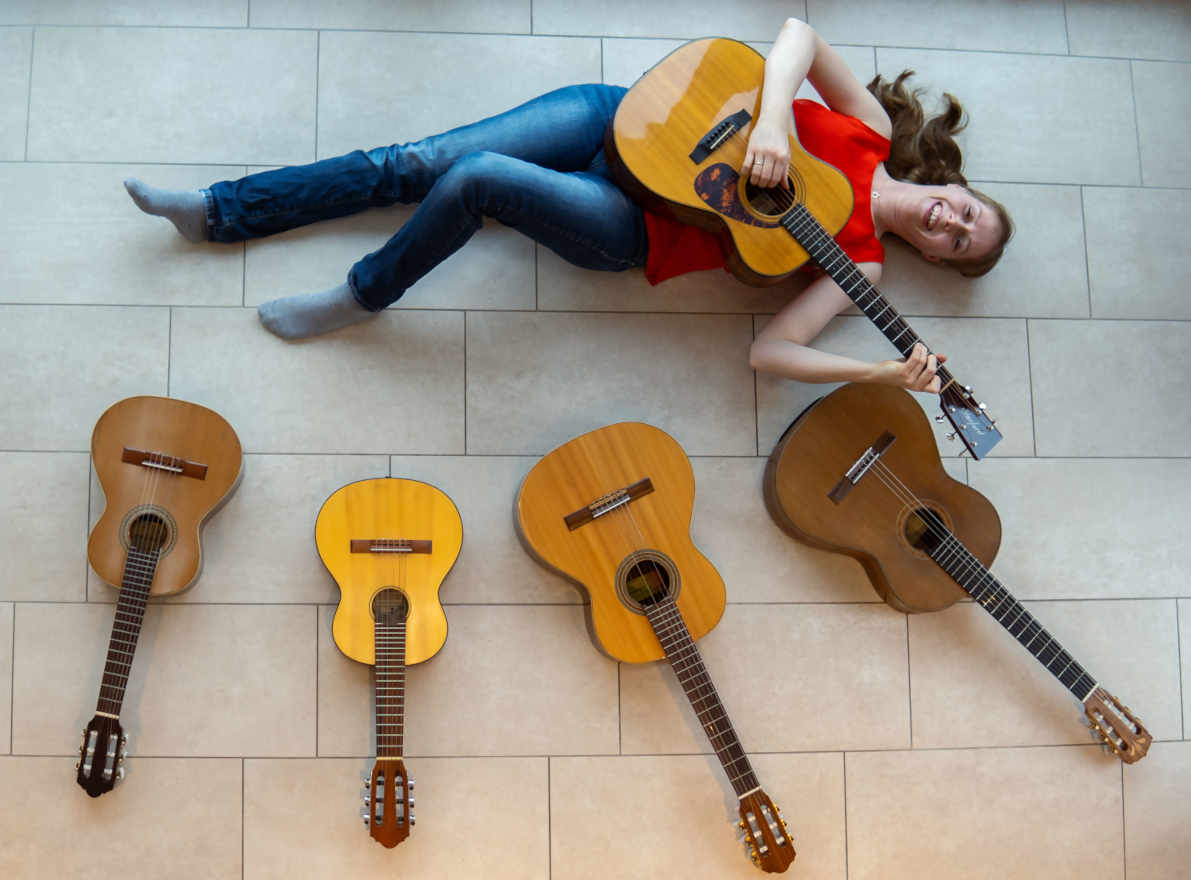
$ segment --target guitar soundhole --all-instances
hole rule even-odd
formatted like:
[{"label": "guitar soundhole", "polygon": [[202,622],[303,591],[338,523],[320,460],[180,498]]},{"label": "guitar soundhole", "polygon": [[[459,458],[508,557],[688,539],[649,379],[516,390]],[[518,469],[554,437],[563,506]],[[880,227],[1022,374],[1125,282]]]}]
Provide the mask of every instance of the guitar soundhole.
[{"label": "guitar soundhole", "polygon": [[942,515],[933,509],[923,507],[909,513],[904,522],[904,533],[909,543],[914,547],[928,554],[934,551],[946,538],[948,531],[944,521]]},{"label": "guitar soundhole", "polygon": [[407,618],[409,607],[408,600],[405,594],[395,587],[386,587],[378,592],[372,599],[372,609],[374,620],[379,624],[396,625]]},{"label": "guitar soundhole", "polygon": [[658,551],[648,550],[635,553],[622,561],[616,576],[617,593],[626,606],[639,613],[644,613],[644,608],[657,603],[678,593],[679,579],[674,563],[666,556]]},{"label": "guitar soundhole", "polygon": [[792,173],[787,176],[788,190],[780,186],[764,188],[754,185],[747,178],[743,178],[743,199],[752,211],[760,216],[773,220],[779,219],[797,202],[803,201],[805,186],[801,179]]},{"label": "guitar soundhole", "polygon": [[144,505],[131,510],[125,515],[121,531],[122,541],[126,550],[133,549],[143,553],[157,552],[159,556],[164,555],[172,548],[176,538],[176,525],[170,515],[163,508]]}]

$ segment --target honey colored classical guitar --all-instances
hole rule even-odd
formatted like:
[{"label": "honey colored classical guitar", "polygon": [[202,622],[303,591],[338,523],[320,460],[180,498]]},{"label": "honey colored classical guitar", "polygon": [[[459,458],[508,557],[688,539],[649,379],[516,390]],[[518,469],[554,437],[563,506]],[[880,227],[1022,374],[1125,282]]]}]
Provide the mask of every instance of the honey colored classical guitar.
[{"label": "honey colored classical guitar", "polygon": [[770,456],[762,485],[768,510],[779,525],[804,543],[857,558],[880,596],[895,609],[909,613],[939,610],[968,595],[989,613],[1081,702],[1094,731],[1123,762],[1133,763],[1145,755],[1153,738],[1130,710],[1098,683],[988,570],[1000,543],[1000,519],[987,498],[945,474],[926,416],[909,393],[891,386],[849,383],[813,404],[789,427]]},{"label": "honey colored classical guitar", "polygon": [[362,817],[373,839],[392,848],[407,838],[414,823],[414,780],[407,775],[403,757],[406,667],[434,657],[447,639],[447,621],[438,597],[438,589],[457,558],[462,542],[462,519],[449,497],[433,486],[409,479],[379,478],[349,483],[330,496],[316,517],[316,542],[320,556],[342,592],[333,621],[333,637],[340,650],[353,660],[374,666],[374,702],[377,757],[372,771],[364,776]]},{"label": "honey colored classical guitar", "polygon": [[83,732],[76,781],[94,798],[108,791],[123,777],[127,739],[120,724],[122,704],[149,596],[176,594],[196,581],[203,561],[199,529],[237,485],[241,471],[241,446],[233,429],[219,414],[199,405],[168,398],[144,396],[121,400],[103,413],[93,431],[91,447],[93,465],[104,494],[106,508],[91,533],[88,546],[89,564],[103,580],[120,588],[95,715]]},{"label": "honey colored classical guitar", "polygon": [[[684,44],[647,72],[622,99],[606,138],[606,151],[618,181],[638,202],[685,223],[702,227],[716,234],[730,271],[742,281],[757,286],[773,285],[789,277],[809,259],[817,263],[905,357],[921,339],[832,238],[845,224],[853,209],[852,189],[844,173],[806,152],[791,134],[787,187],[758,188],[740,174],[753,122],[759,112],[765,59],[744,43],[725,39],[706,39]],[[973,459],[981,459],[1003,437],[968,386],[961,385],[944,366],[939,368],[941,408]]]},{"label": "honey colored classical guitar", "polygon": [[582,585],[590,596],[590,624],[602,650],[619,661],[638,663],[666,658],[674,670],[739,799],[740,823],[752,859],[766,872],[783,872],[796,857],[786,824],[757,779],[694,642],[716,626],[726,605],[722,577],[691,542],[690,529],[695,484],[688,458],[675,440],[659,429],[640,423],[619,423],[577,437],[542,458],[526,476],[515,502],[516,526],[526,548],[537,560]]}]

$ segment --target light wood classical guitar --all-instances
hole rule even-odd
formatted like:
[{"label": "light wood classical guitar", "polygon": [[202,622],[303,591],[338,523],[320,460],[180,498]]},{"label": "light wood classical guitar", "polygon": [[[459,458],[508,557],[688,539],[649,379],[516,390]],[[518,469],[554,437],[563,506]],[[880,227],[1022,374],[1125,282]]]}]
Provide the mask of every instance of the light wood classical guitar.
[{"label": "light wood classical guitar", "polygon": [[783,872],[796,856],[785,821],[758,781],[694,642],[717,624],[725,607],[725,589],[720,575],[690,540],[695,485],[689,461],[678,443],[661,430],[641,423],[619,423],[582,435],[548,454],[527,474],[515,501],[516,528],[529,553],[540,562],[582,585],[591,598],[589,621],[599,646],[616,660],[637,663],[667,658],[675,672],[738,797],[741,826],[752,860],[767,872]]},{"label": "light wood classical guitar", "polygon": [[433,486],[409,479],[381,478],[352,482],[333,493],[321,508],[316,521],[316,542],[320,556],[342,592],[333,621],[334,642],[347,657],[374,666],[374,702],[377,757],[371,773],[365,773],[361,816],[373,839],[392,848],[407,838],[414,823],[414,780],[407,775],[403,757],[406,666],[426,661],[440,650],[447,637],[447,621],[438,597],[438,589],[457,558],[462,542],[462,519],[449,497]]},{"label": "light wood classical guitar", "polygon": [[906,613],[936,611],[968,595],[988,612],[1080,701],[1095,733],[1123,762],[1133,763],[1145,755],[1153,738],[1129,709],[1098,683],[988,570],[1001,540],[1000,520],[991,503],[981,494],[945,474],[927,418],[909,393],[883,384],[848,384],[815,402],[789,427],[770,456],[762,483],[766,505],[775,521],[796,538],[814,546],[851,556],[860,562],[879,595],[891,606]]},{"label": "light wood classical guitar", "polygon": [[[650,70],[630,89],[620,104],[606,138],[606,151],[619,184],[639,202],[655,211],[715,232],[730,271],[742,281],[757,286],[773,285],[787,278],[809,259],[818,264],[905,357],[921,339],[831,237],[846,224],[854,203],[850,183],[840,171],[803,150],[794,134],[790,136],[789,188],[757,188],[740,174],[753,122],[759,112],[765,59],[744,43],[725,39],[705,39],[683,45]],[[968,386],[961,386],[945,367],[938,368],[942,412],[974,459],[981,459],[1003,437]]]},{"label": "light wood classical guitar", "polygon": [[76,781],[94,798],[112,789],[116,781],[123,778],[127,739],[118,720],[149,595],[173,595],[195,582],[202,566],[201,526],[238,484],[242,463],[241,446],[233,429],[220,415],[202,406],[169,398],[144,396],[124,399],[105,411],[94,428],[91,446],[93,464],[105,498],[105,510],[90,535],[87,554],[91,566],[103,580],[120,588],[95,715],[83,733]]}]

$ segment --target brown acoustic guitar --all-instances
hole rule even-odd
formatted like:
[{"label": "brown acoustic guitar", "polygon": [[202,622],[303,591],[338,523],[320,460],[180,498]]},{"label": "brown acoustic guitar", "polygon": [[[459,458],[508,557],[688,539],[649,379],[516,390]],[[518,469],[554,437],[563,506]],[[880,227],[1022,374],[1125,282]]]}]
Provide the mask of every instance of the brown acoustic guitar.
[{"label": "brown acoustic guitar", "polygon": [[796,855],[784,818],[760,785],[694,642],[717,624],[726,604],[722,577],[690,540],[690,526],[694,500],[694,478],[688,459],[677,442],[661,430],[641,423],[617,423],[577,437],[545,456],[527,473],[514,504],[517,531],[528,551],[538,561],[583,586],[590,597],[589,623],[598,644],[614,659],[636,663],[668,659],[739,800],[740,825],[753,862],[767,872],[784,872]]},{"label": "brown acoustic guitar", "polygon": [[122,400],[105,411],[94,428],[91,446],[93,464],[105,498],[105,509],[88,542],[88,563],[104,581],[120,587],[95,716],[83,731],[76,780],[93,798],[111,790],[124,773],[127,738],[119,722],[125,692],[149,595],[172,595],[191,585],[198,577],[202,561],[200,528],[238,485],[242,464],[241,445],[233,429],[219,414],[197,404],[163,397],[141,396]]},{"label": "brown acoustic guitar", "polygon": [[438,589],[456,560],[462,544],[462,519],[448,495],[431,485],[410,479],[378,478],[349,483],[328,497],[316,520],[316,544],[321,558],[342,593],[333,621],[333,639],[345,656],[374,667],[374,703],[377,757],[371,773],[364,773],[362,818],[372,838],[390,849],[407,838],[414,823],[414,781],[404,767],[405,668],[433,657],[447,640],[447,621],[438,597]]},{"label": "brown acoustic guitar", "polygon": [[944,470],[927,419],[911,395],[900,388],[874,384],[848,384],[815,402],[788,428],[769,458],[763,481],[764,498],[770,514],[781,527],[804,543],[857,558],[880,596],[895,609],[908,613],[936,611],[970,595],[1079,700],[1095,733],[1126,764],[1144,757],[1153,738],[1134,714],[1095,680],[988,570],[1001,540],[1000,520],[992,504],[977,491],[951,478]]},{"label": "brown acoustic guitar", "polygon": [[[606,152],[618,183],[640,203],[682,222],[702,227],[716,234],[729,270],[740,280],[761,287],[782,282],[809,260],[816,262],[906,358],[921,338],[831,237],[845,225],[854,205],[851,187],[846,175],[804,150],[792,134],[789,139],[791,158],[786,187],[758,188],[740,174],[753,122],[759,112],[765,59],[749,46],[729,39],[706,39],[684,44],[644,74],[622,99],[606,137]],[[961,385],[946,367],[939,367],[940,406],[973,459],[982,459],[1003,437],[969,386]]]}]

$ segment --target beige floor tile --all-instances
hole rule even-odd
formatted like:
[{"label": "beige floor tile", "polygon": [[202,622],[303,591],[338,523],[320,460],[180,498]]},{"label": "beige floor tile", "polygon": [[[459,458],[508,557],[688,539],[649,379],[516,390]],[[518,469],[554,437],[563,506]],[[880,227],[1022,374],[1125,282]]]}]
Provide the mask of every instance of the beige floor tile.
[{"label": "beige floor tile", "polygon": [[243,27],[247,22],[246,0],[169,0],[147,4],[132,4],[115,0],[100,0],[96,2],[81,2],[77,0],[7,0],[0,12],[0,24],[21,23],[48,25],[152,25],[183,27]]},{"label": "beige floor tile", "polygon": [[217,410],[235,427],[246,452],[332,453],[463,452],[463,316],[459,313],[414,312],[382,315],[361,325],[298,343],[282,341],[261,329],[254,311],[243,309],[177,309],[172,316],[171,394]]},{"label": "beige floor tile", "polygon": [[1129,880],[1161,880],[1182,876],[1191,862],[1191,842],[1185,832],[1191,819],[1191,809],[1186,794],[1191,786],[1191,743],[1155,743],[1145,760],[1124,769],[1124,801],[1126,872]]},{"label": "beige floor tile", "polygon": [[1038,456],[1158,456],[1183,457],[1191,453],[1191,415],[1186,408],[1171,402],[1186,400],[1191,393],[1191,324],[1182,322],[1111,321],[1029,321],[1028,328]]},{"label": "beige floor tile", "polygon": [[463,520],[464,541],[460,555],[442,589],[441,596],[446,604],[502,603],[582,604],[585,595],[567,580],[536,563],[523,548],[514,528],[514,501],[522,480],[538,459],[531,457],[481,456],[394,456],[391,460],[391,474],[426,481],[446,492],[456,504]]},{"label": "beige floor tile", "polygon": [[563,0],[535,0],[533,12],[534,33],[553,34],[584,34],[625,37],[659,37],[692,39],[704,37],[712,30],[718,35],[743,40],[773,40],[784,19],[799,10],[777,0],[763,0],[733,7],[732,16],[724,17],[723,8],[707,0],[684,3],[665,0],[644,5],[628,0],[606,0],[598,4],[578,7]]},{"label": "beige floor tile", "polygon": [[[448,633],[447,643],[430,661],[407,669],[406,755],[477,756],[614,753],[617,748],[617,666],[594,649],[580,608],[561,606],[485,606],[447,607]],[[331,609],[322,609],[320,624],[319,697],[319,756],[374,755],[372,668],[348,659],[331,643]]]},{"label": "beige floor tile", "polygon": [[855,880],[916,880],[927,877],[967,880],[996,877],[1035,878],[1121,877],[1122,848],[1120,767],[1089,747],[1000,750],[901,752],[848,754],[845,766],[849,877]]},{"label": "beige floor tile", "polygon": [[0,787],[6,793],[0,804],[0,874],[11,880],[40,880],[47,877],[73,878],[118,876],[130,880],[190,880],[197,877],[230,880],[241,877],[241,761],[226,759],[143,759],[130,766],[127,778],[113,791],[93,800],[74,784],[73,758],[61,757],[0,757]]},{"label": "beige floor tile", "polygon": [[201,188],[228,174],[228,169],[219,167],[78,165],[24,163],[0,166],[0,192],[5,203],[27,205],[19,215],[6,215],[0,222],[0,233],[5,243],[7,273],[4,297],[10,302],[159,305],[241,305],[243,284],[243,248],[239,245],[191,244],[181,237],[170,222],[142,214],[125,192],[121,180],[133,176],[160,187],[187,189]]},{"label": "beige floor tile", "polygon": [[813,548],[799,542],[781,530],[767,513],[760,488],[767,459],[749,458],[693,458],[696,486],[696,499],[691,528],[692,539],[718,569],[726,584],[729,602],[879,602],[859,563],[845,556]]},{"label": "beige floor tile", "polygon": [[[370,211],[357,216],[316,224],[248,243],[244,277],[245,303],[253,306],[282,295],[327,289],[343,283],[355,261],[380,248],[408,220],[414,209],[408,206]],[[490,220],[465,246],[413,286],[392,306],[396,308],[453,309],[534,309],[534,244],[529,238]]]},{"label": "beige floor tile", "polygon": [[22,160],[25,156],[25,141],[27,120],[30,59],[32,48],[32,30],[28,28],[8,28],[0,30],[0,160]]},{"label": "beige floor tile", "polygon": [[[621,757],[557,757],[550,761],[552,879],[559,880],[678,877],[702,880],[760,877],[750,860],[735,822],[739,821],[738,803],[718,764],[708,757]],[[797,856],[786,876],[842,880],[846,875],[842,762],[839,754],[757,755],[751,759],[760,783],[787,821]]]},{"label": "beige floor tile", "polygon": [[918,252],[891,236],[886,236],[886,268],[879,288],[902,313],[909,315],[938,315],[1004,317],[1088,317],[1089,307],[1083,216],[1079,188],[1066,186],[1021,185],[972,181],[975,188],[1004,204],[1014,220],[1015,232],[1000,263],[987,275],[970,279],[922,260]]},{"label": "beige floor tile", "polygon": [[324,32],[320,37],[319,74],[318,157],[323,158],[354,150],[422,138],[496,114],[559,86],[600,81],[600,51],[599,40],[496,35]]},{"label": "beige floor tile", "polygon": [[[234,29],[40,28],[34,50],[28,158],[37,161],[84,161],[267,164],[290,164],[313,160],[317,57],[315,33]],[[268,88],[245,88],[246,82],[268,82]]]},{"label": "beige floor tile", "polygon": [[439,759],[421,758],[408,762],[407,771],[417,781],[414,789],[416,822],[408,838],[392,851],[373,841],[358,815],[361,807],[359,774],[372,766],[358,760],[246,760],[244,858],[246,880],[341,877],[366,878],[493,878],[548,878],[548,762],[542,758]]},{"label": "beige floor tile", "polygon": [[[1010,319],[958,319],[915,317],[906,320],[932,349],[950,356],[947,366],[958,381],[973,386],[977,399],[986,403],[1004,437],[990,455],[1032,455],[1034,444],[1030,403],[1030,361],[1024,322]],[[759,444],[761,453],[767,456],[792,420],[814,401],[831,392],[838,384],[808,385],[760,373],[757,377]],[[874,363],[897,357],[897,352],[870,320],[860,316],[836,317],[815,342],[815,347]],[[961,442],[944,439],[954,429],[932,421],[940,411],[938,395],[919,394],[915,396],[931,420],[941,456],[957,456],[963,449]],[[756,326],[760,329],[768,319],[758,317]]]},{"label": "beige floor tile", "polygon": [[1187,157],[1186,143],[1191,134],[1191,124],[1187,121],[1191,112],[1191,90],[1188,86],[1188,66],[1184,63],[1133,61],[1132,66],[1137,105],[1137,122],[1141,154],[1141,182],[1147,186],[1183,187],[1191,167],[1191,161]]},{"label": "beige floor tile", "polygon": [[[320,560],[314,541],[314,523],[324,501],[340,487],[355,480],[388,476],[386,456],[287,456],[247,455],[244,460],[242,482],[224,506],[211,517],[202,533],[204,560],[200,579],[193,587],[166,601],[210,603],[327,603],[338,597],[335,584]],[[88,596],[93,601],[114,602],[117,593],[88,571]],[[92,524],[102,515],[102,495],[97,481],[93,484]]]},{"label": "beige floor tile", "polygon": [[[717,627],[698,642],[700,652],[746,751],[808,751],[822,749],[900,748],[908,746],[910,728],[904,617],[882,606],[830,605],[729,605]],[[711,752],[710,745],[668,663],[621,665],[622,751],[627,754]]]},{"label": "beige floor tile", "polygon": [[0,599],[20,601],[79,601],[85,598],[86,544],[87,495],[83,487],[87,478],[88,457],[81,453],[0,453],[0,485],[5,488],[0,500],[0,559],[5,560],[0,572]]},{"label": "beige floor tile", "polygon": [[[1063,1],[1051,0],[1026,4],[990,4],[976,0],[948,3],[945,15],[938,15],[939,8],[930,0],[896,0],[892,3],[869,0],[841,4],[820,0],[807,0],[807,19],[827,41],[1001,52],[1029,52],[1066,54],[1067,48]],[[901,68],[885,67],[884,72],[893,77]]]},{"label": "beige floor tile", "polygon": [[91,434],[98,417],[111,405],[124,398],[138,394],[165,395],[167,387],[170,312],[164,309],[105,307],[0,306],[0,357],[5,365],[4,407],[0,412],[0,448],[12,450],[88,451]]},{"label": "beige floor tile", "polygon": [[1191,715],[1191,600],[1181,598],[1178,602],[1178,609],[1180,636],[1180,655],[1182,668],[1181,672],[1183,700],[1183,738],[1189,738],[1188,733],[1191,729],[1187,722]]},{"label": "beige floor tile", "polygon": [[[1040,55],[980,54],[878,48],[877,69],[893,73],[909,67],[919,73],[914,82],[929,87],[931,96],[947,90],[956,96],[970,115],[970,124],[959,140],[965,157],[965,173],[976,180],[1028,183],[1138,185],[1137,143],[1129,63],[1121,60]],[[1095,114],[1084,112],[1087,106],[1097,107]],[[1017,5],[1011,16],[1020,14]]]},{"label": "beige floor tile", "polygon": [[[1045,667],[1020,646],[985,610],[968,602],[938,613],[910,617],[911,686],[915,748],[1082,744],[1090,741],[1083,708]],[[1181,737],[1177,631],[1172,600],[1096,602],[1027,602],[1024,606],[1092,677],[1137,715],[1156,740]]]},{"label": "beige floor tile", "polygon": [[1090,188],[1083,193],[1088,234],[1088,260],[1091,288],[1092,315],[1097,318],[1191,319],[1191,307],[1183,293],[1191,279],[1191,272],[1181,260],[1171,258],[1183,252],[1186,239],[1178,233],[1191,219],[1191,211],[1181,190]]},{"label": "beige floor tile", "polygon": [[468,452],[472,454],[542,454],[580,434],[620,420],[645,421],[671,433],[689,455],[756,455],[752,378],[747,359],[751,335],[750,320],[742,316],[504,314],[468,314]]},{"label": "beige floor tile", "polygon": [[11,739],[12,675],[14,607],[11,603],[0,603],[0,752],[10,753]]},{"label": "beige floor tile", "polygon": [[1182,0],[1139,0],[1124,6],[1095,0],[1066,0],[1065,5],[1070,52],[1079,55],[1100,55],[1173,60],[1191,60],[1188,39],[1191,35],[1191,11]]},{"label": "beige floor tile", "polygon": [[426,31],[518,33],[529,33],[531,21],[531,0],[500,0],[479,4],[466,0],[441,0],[433,3],[425,2],[404,3],[396,5],[380,0],[348,0],[329,6],[314,0],[254,0],[251,9],[251,23],[252,27]]},{"label": "beige floor tile", "polygon": [[1076,598],[1153,598],[1175,596],[1184,590],[1184,574],[1191,566],[1191,548],[1185,539],[1185,524],[1191,516],[1191,462],[1184,459],[1024,459],[1016,460],[990,460],[972,467],[972,485],[995,505],[1002,523],[1002,546],[993,568],[997,576],[1017,597],[1033,599]]},{"label": "beige floor tile", "polygon": [[[129,765],[150,756],[303,756],[315,753],[315,609],[308,607],[250,606],[152,606],[146,613],[121,714],[121,723],[129,738]],[[16,609],[13,751],[19,754],[75,754],[79,732],[93,716],[115,605],[25,604]]]}]

